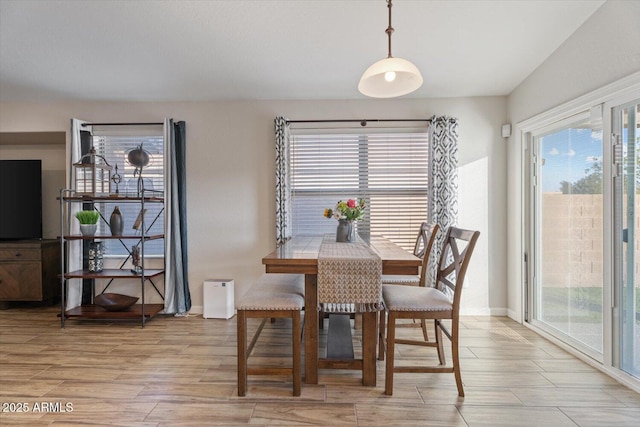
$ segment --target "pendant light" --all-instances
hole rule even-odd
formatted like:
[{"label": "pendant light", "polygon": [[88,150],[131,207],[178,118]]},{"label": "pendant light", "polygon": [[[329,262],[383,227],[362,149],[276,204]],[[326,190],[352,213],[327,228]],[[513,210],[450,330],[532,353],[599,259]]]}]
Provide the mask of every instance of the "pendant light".
[{"label": "pendant light", "polygon": [[370,66],[363,74],[358,85],[358,90],[364,95],[376,98],[387,98],[396,97],[411,93],[419,88],[423,84],[423,79],[419,71],[415,65],[409,61],[399,58],[394,58],[391,53],[391,36],[394,29],[391,25],[391,18],[392,0],[387,0],[387,5],[389,13],[389,23],[386,32],[388,36],[388,57],[377,62]]}]

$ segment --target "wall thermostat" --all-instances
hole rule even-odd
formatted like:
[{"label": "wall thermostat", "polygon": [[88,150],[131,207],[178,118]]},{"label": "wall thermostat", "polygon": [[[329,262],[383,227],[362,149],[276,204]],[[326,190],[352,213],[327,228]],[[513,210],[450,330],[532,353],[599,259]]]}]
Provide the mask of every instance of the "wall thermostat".
[{"label": "wall thermostat", "polygon": [[511,136],[511,124],[505,124],[503,125],[502,126],[502,137],[504,137],[506,138]]}]

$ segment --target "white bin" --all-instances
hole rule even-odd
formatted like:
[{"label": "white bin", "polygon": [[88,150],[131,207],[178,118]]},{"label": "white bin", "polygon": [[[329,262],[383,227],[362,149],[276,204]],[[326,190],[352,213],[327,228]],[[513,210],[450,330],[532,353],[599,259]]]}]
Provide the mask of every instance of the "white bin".
[{"label": "white bin", "polygon": [[234,316],[234,280],[230,279],[206,279],[203,285],[203,318],[213,318],[228,319]]}]

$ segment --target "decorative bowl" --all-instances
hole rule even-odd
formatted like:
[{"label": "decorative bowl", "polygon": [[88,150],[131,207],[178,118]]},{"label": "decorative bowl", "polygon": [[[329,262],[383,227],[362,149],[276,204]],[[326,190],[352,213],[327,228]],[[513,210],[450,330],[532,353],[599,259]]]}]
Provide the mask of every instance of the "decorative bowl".
[{"label": "decorative bowl", "polygon": [[99,306],[103,308],[108,311],[123,311],[127,309],[137,302],[140,298],[121,294],[111,293],[104,293],[94,297],[94,304]]}]

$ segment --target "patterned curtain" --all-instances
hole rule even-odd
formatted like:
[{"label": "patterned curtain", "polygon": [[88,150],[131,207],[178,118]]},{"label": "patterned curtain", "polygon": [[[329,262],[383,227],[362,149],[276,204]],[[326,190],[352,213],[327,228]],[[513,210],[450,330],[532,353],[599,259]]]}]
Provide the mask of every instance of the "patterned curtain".
[{"label": "patterned curtain", "polygon": [[447,228],[457,225],[458,203],[458,119],[445,116],[431,116],[429,128],[430,162],[430,173],[431,177],[428,212],[430,223],[436,223],[440,225],[440,230],[434,244],[429,264],[429,275],[430,283],[435,283],[435,274]]},{"label": "patterned curtain", "polygon": [[276,242],[278,247],[291,238],[291,206],[289,162],[289,150],[290,146],[289,139],[289,124],[285,117],[279,116],[274,119],[275,125],[276,149]]}]

